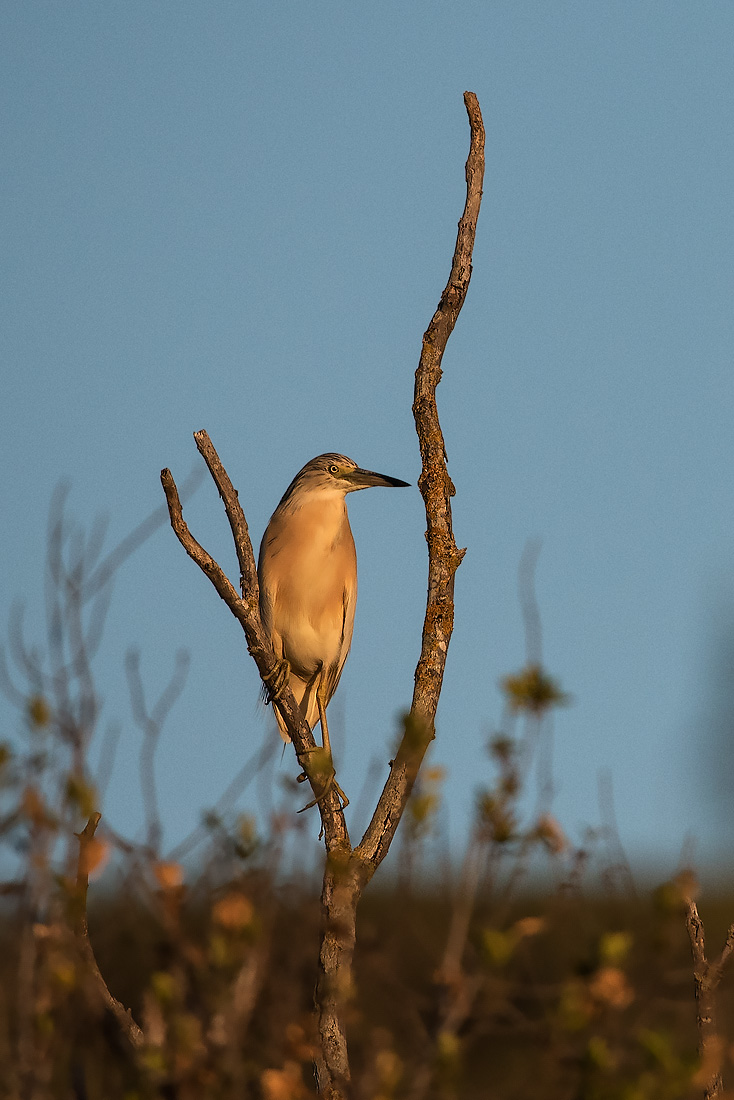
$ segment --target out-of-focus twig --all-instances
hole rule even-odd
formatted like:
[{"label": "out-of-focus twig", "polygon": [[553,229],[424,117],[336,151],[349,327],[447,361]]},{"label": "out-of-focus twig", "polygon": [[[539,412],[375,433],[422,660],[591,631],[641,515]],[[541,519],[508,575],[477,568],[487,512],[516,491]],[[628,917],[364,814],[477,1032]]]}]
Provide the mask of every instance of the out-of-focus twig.
[{"label": "out-of-focus twig", "polygon": [[610,870],[616,873],[623,885],[626,892],[631,899],[637,899],[637,892],[632,871],[621,841],[614,804],[612,773],[605,769],[598,773],[598,796],[603,840],[609,853]]},{"label": "out-of-focus twig", "polygon": [[[262,746],[248,758],[229,783],[211,810],[216,817],[220,817],[230,811],[238,799],[253,780],[273,757],[278,748],[277,743],[268,732]],[[209,835],[208,830],[204,824],[200,824],[182,839],[166,856],[167,860],[179,861],[188,855]]]},{"label": "out-of-focus twig", "polygon": [[527,664],[540,666],[542,662],[542,622],[535,589],[535,575],[541,548],[541,539],[530,539],[525,545],[518,569],[518,594],[524,621]]},{"label": "out-of-focus twig", "polygon": [[95,811],[78,837],[79,841],[79,851],[75,894],[74,898],[73,929],[78,949],[87,971],[93,981],[96,992],[102,1002],[115,1019],[121,1032],[129,1041],[134,1048],[138,1048],[144,1043],[144,1035],[142,1030],[133,1018],[131,1013],[111,993],[99,968],[89,937],[87,917],[87,899],[90,867],[94,864],[93,848],[96,830],[102,815]]},{"label": "out-of-focus twig", "polygon": [[154,760],[161,732],[167,717],[184,688],[188,672],[190,660],[188,652],[180,649],[176,655],[175,668],[169,681],[152,710],[148,711],[140,670],[140,655],[138,650],[130,650],[126,656],[125,663],[133,718],[143,734],[139,760],[140,781],[146,818],[146,842],[150,850],[155,853],[159,852],[162,836],[162,828],[160,819],[154,770]]},{"label": "out-of-focus twig", "polygon": [[[85,591],[85,600],[90,598],[114,576],[124,562],[158,530],[165,525],[169,518],[167,506],[162,505],[155,509],[112,549],[99,564],[89,578]],[[204,480],[204,471],[198,466],[193,469],[181,486],[180,493],[182,501],[187,501],[196,491]]]}]

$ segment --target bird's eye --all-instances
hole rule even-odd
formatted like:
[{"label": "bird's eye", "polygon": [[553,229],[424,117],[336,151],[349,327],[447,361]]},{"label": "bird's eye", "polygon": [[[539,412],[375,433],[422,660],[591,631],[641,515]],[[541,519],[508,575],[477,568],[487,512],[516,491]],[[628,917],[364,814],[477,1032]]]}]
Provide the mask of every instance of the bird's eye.
[{"label": "bird's eye", "polygon": [[338,466],[334,464],[333,464],[328,467],[330,474],[334,475],[338,474],[339,470]]}]

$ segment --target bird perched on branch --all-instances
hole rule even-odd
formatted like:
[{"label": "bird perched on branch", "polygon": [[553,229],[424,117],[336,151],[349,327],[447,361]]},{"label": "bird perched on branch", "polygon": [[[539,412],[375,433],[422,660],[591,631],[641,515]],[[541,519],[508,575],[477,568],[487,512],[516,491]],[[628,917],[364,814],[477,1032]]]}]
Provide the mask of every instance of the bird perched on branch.
[{"label": "bird perched on branch", "polygon": [[[312,458],[295,476],[271,518],[261,543],[258,567],[261,617],[280,663],[272,683],[268,684],[269,701],[276,700],[287,680],[311,729],[320,720],[323,747],[332,763],[326,709],[337,687],[351,645],[357,593],[357,571],[356,552],[345,501],[347,493],[375,486],[404,487],[410,483],[360,468],[344,455],[329,453]],[[279,712],[274,708],[283,740],[290,740]]]}]

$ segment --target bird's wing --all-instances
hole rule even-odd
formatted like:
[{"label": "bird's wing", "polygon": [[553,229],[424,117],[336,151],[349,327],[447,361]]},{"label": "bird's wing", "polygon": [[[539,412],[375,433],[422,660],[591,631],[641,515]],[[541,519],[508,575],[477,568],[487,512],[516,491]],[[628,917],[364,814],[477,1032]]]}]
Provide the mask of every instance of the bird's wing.
[{"label": "bird's wing", "polygon": [[326,688],[326,704],[330,701],[336,690],[351,646],[356,606],[356,586],[346,585],[343,591],[342,600],[343,613],[341,641],[338,660],[326,669],[324,680]]},{"label": "bird's wing", "polygon": [[[264,565],[264,556],[263,549],[266,540],[263,539],[258,567],[259,581],[259,606],[261,619],[264,629],[269,636],[277,659],[283,659],[283,646],[281,637],[274,627],[274,606],[277,587],[268,575]],[[266,704],[271,700],[268,689],[264,683],[261,686],[261,699]],[[282,735],[284,736],[281,718],[277,709],[273,708]]]},{"label": "bird's wing", "polygon": [[[273,596],[271,592],[261,580],[259,592],[259,605],[262,624],[274,647],[276,658],[281,656],[278,638],[274,637],[272,625],[273,619]],[[261,701],[267,705],[270,701],[271,696],[268,688],[263,681],[260,688]],[[273,711],[280,727],[281,719],[276,707]]]}]

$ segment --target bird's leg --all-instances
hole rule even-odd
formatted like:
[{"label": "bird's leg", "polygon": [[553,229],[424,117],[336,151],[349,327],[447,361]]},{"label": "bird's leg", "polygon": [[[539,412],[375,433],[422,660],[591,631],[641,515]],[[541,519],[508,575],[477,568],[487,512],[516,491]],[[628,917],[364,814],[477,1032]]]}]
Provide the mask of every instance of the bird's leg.
[{"label": "bird's leg", "polygon": [[323,749],[327,754],[332,770],[325,793],[327,793],[333,784],[342,802],[342,809],[344,809],[350,802],[335,779],[335,772],[330,744],[330,740],[326,715],[326,702],[322,690],[324,683],[322,670],[322,675],[319,680],[316,695],[322,734]]},{"label": "bird's leg", "polygon": [[326,717],[326,702],[322,689],[324,684],[322,667],[316,692],[317,702],[322,733],[322,751],[325,755],[330,770],[323,791],[298,812],[302,812],[321,802],[333,787],[336,791],[342,803],[341,808],[344,809],[349,804],[349,800],[335,779],[335,772]]},{"label": "bird's leg", "polygon": [[305,811],[322,802],[333,787],[341,801],[341,810],[345,809],[349,804],[349,800],[335,779],[335,773],[332,769],[328,776],[323,790],[313,799],[297,812],[300,813]]},{"label": "bird's leg", "polygon": [[278,700],[282,695],[285,688],[289,681],[290,675],[290,665],[288,661],[284,659],[276,659],[276,663],[268,674],[262,677],[265,687],[267,695],[267,702],[271,704]]},{"label": "bird's leg", "polygon": [[320,676],[316,692],[317,703],[322,733],[322,743],[324,751],[328,754],[329,759],[333,764],[328,727],[326,716],[326,702],[323,696],[322,689],[324,683],[322,666],[322,672]]},{"label": "bird's leg", "polygon": [[[323,790],[320,795],[305,806],[298,813],[310,808],[325,797],[334,784],[343,804],[342,808],[348,805],[349,801],[335,780],[335,773],[331,753],[325,716],[325,706],[320,695],[320,686],[321,680],[319,680],[319,689],[317,689],[317,699],[322,726],[324,744],[321,749],[316,745],[310,748],[302,749],[301,754],[310,754],[316,752],[326,752],[330,771]],[[289,682],[291,669],[289,662],[285,659],[280,659],[269,673],[262,677],[267,695],[267,702],[271,704],[278,700]],[[308,777],[305,769],[297,778],[297,782],[304,782]]]}]

